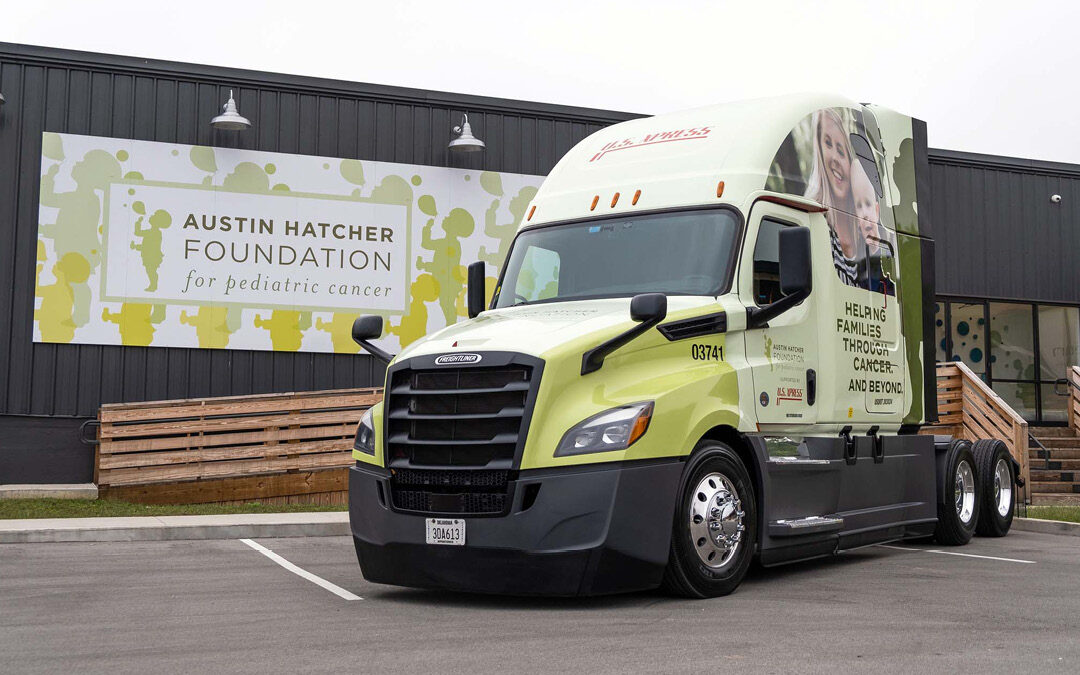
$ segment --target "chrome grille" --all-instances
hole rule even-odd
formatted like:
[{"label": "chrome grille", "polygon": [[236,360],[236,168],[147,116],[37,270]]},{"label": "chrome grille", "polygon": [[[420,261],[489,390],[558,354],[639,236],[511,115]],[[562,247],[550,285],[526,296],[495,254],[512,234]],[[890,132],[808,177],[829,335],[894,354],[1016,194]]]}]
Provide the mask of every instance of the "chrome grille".
[{"label": "chrome grille", "polygon": [[512,364],[500,367],[441,368],[430,370],[401,369],[393,373],[386,401],[387,432],[386,445],[390,467],[462,466],[506,469],[511,468],[521,432],[531,381],[532,369],[528,366]]}]

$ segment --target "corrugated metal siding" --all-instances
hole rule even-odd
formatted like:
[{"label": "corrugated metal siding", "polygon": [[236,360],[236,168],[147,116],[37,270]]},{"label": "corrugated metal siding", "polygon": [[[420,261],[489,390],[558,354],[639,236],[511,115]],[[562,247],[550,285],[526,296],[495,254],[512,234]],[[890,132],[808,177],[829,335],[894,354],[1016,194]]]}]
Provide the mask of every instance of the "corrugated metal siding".
[{"label": "corrugated metal siding", "polygon": [[[931,212],[935,226],[937,294],[1080,303],[1080,167],[935,151],[930,151]],[[1060,194],[1063,200],[1057,205],[1049,200],[1052,194]]]},{"label": "corrugated metal siding", "polygon": [[[32,338],[41,132],[48,131],[303,154],[537,174],[545,174],[572,145],[605,125],[633,117],[626,114],[251,72],[0,44],[0,90],[8,100],[0,110],[0,318],[0,415],[94,416],[100,403],[367,386],[382,382],[383,367],[368,356],[74,345],[34,344]],[[234,88],[240,111],[254,120],[255,128],[240,134],[212,130],[208,120],[218,113],[230,87]],[[488,152],[451,156],[445,147],[462,112],[467,112],[475,133],[488,143]]]}]

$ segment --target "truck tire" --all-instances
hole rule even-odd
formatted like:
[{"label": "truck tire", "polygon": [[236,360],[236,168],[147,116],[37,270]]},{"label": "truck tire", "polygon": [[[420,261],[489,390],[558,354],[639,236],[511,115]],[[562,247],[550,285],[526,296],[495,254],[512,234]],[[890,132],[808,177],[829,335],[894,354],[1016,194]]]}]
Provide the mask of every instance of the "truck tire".
[{"label": "truck tire", "polygon": [[943,475],[938,478],[942,481],[943,496],[938,503],[938,522],[933,536],[938,543],[946,545],[963,545],[968,543],[972,537],[979,519],[980,500],[977,487],[977,469],[971,449],[971,443],[965,440],[957,439],[951,442],[946,453]]},{"label": "truck tire", "polygon": [[980,513],[975,532],[981,536],[1001,537],[1006,535],[1011,527],[1015,504],[1015,478],[1012,458],[1004,442],[998,439],[977,440],[972,448],[978,477],[978,497],[981,502]]},{"label": "truck tire", "polygon": [[728,445],[707,439],[698,444],[685,467],[679,490],[668,562],[664,575],[663,586],[668,592],[688,598],[706,598],[726,595],[734,591],[744,577],[751,562],[757,540],[758,522],[753,482],[743,462]]}]

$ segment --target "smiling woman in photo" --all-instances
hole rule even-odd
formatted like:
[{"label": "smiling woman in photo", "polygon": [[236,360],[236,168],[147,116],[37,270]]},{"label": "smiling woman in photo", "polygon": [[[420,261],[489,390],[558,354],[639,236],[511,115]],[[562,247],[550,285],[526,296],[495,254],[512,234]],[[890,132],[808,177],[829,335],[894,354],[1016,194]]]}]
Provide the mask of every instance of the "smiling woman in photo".
[{"label": "smiling woman in photo", "polygon": [[814,113],[812,118],[813,142],[813,164],[805,195],[827,207],[826,218],[831,230],[834,263],[841,279],[846,285],[857,286],[857,241],[854,214],[854,203],[851,187],[851,168],[853,153],[843,121],[836,109],[823,109]]}]

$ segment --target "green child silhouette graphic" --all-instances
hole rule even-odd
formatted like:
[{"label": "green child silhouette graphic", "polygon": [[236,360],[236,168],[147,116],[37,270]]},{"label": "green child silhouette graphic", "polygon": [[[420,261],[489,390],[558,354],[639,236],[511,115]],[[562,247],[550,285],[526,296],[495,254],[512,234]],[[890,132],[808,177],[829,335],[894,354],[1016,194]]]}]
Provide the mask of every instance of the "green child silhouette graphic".
[{"label": "green child silhouette graphic", "polygon": [[73,319],[77,293],[76,286],[85,284],[90,274],[90,265],[83,256],[78,253],[71,252],[64,255],[53,267],[53,273],[56,278],[56,283],[46,286],[39,286],[37,294],[41,299],[40,308],[34,311],[34,318],[37,322],[43,341],[67,343],[72,341],[77,324]]},{"label": "green child silhouette graphic", "polygon": [[155,331],[154,325],[162,322],[165,317],[165,305],[156,305],[140,303],[123,303],[120,312],[114,313],[107,308],[103,308],[102,317],[104,321],[115,323],[119,326],[122,344],[126,346],[149,346],[152,342]]},{"label": "green child silhouette graphic", "polygon": [[410,291],[410,305],[407,313],[403,315],[396,326],[390,326],[387,332],[398,336],[402,347],[406,346],[427,334],[428,312],[425,304],[439,299],[439,283],[433,275],[424,273],[418,276],[411,286]]},{"label": "green child silhouette graphic", "polygon": [[274,351],[299,351],[303,336],[303,332],[312,326],[312,315],[310,311],[306,312],[283,310],[273,310],[270,317],[265,319],[260,315],[255,315],[254,326],[269,330]]},{"label": "green child silhouette graphic", "polygon": [[426,262],[418,257],[417,268],[431,273],[440,283],[443,291],[440,297],[440,303],[447,326],[455,323],[459,314],[459,295],[463,295],[465,282],[465,271],[461,264],[461,239],[472,234],[475,229],[475,222],[472,216],[467,210],[454,207],[441,223],[446,236],[440,239],[433,239],[432,234],[435,218],[429,219],[423,228],[421,246],[434,254],[432,262]]},{"label": "green child silhouette graphic", "polygon": [[[142,229],[144,216],[140,216],[136,221],[134,231],[135,236],[141,238],[141,243],[131,242],[130,247],[134,250],[140,251],[143,265],[149,280],[149,284],[145,291],[150,292],[157,291],[159,278],[158,271],[163,260],[162,243],[162,230],[168,228],[172,224],[172,219],[169,213],[163,210],[157,210],[149,217],[149,227]],[[141,206],[142,202],[136,202],[134,206]]]},{"label": "green child silhouette graphic", "polygon": [[356,318],[356,313],[333,313],[331,320],[327,321],[321,318],[316,320],[316,329],[330,333],[335,353],[342,353],[355,354],[359,352],[359,346],[352,340],[351,331],[353,323]]},{"label": "green child silhouette graphic", "polygon": [[[55,223],[40,223],[40,235],[53,240],[56,256],[61,260],[67,253],[78,253],[89,265],[89,274],[99,266],[101,259],[101,243],[99,226],[102,220],[102,196],[111,182],[119,179],[122,173],[119,161],[111,154],[102,150],[91,150],[71,169],[71,177],[77,186],[73,191],[56,192],[56,178],[60,168],[59,164],[52,165],[42,177],[40,187],[40,205],[58,208]],[[70,318],[77,327],[89,322],[90,295],[85,278],[74,287],[74,307]]]}]

